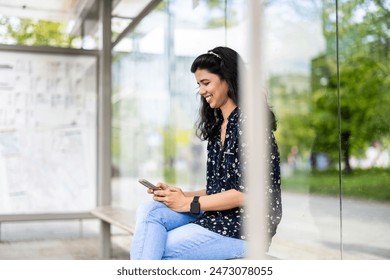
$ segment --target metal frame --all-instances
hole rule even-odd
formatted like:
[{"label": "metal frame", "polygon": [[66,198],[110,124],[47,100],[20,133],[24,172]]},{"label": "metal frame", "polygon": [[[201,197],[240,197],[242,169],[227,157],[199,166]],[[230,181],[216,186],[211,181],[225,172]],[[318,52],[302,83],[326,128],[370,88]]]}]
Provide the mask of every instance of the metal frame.
[{"label": "metal frame", "polygon": [[[73,220],[77,220],[90,219],[95,218],[88,212],[76,212],[64,213],[58,212],[60,213],[46,213],[24,214],[6,214],[0,215],[0,242],[2,237],[2,227],[1,227],[3,223],[21,222],[44,221]],[[8,45],[0,44],[0,51],[7,52],[35,53],[44,54],[72,55],[92,56],[96,58],[97,69],[96,73],[98,74],[99,68],[99,52],[95,50],[89,50],[75,49],[55,47],[41,46],[32,46],[12,45]]]},{"label": "metal frame", "polygon": [[[32,53],[47,54],[70,55],[75,55],[92,56],[96,58],[97,64],[97,69],[98,71],[99,57],[99,52],[95,50],[90,50],[76,49],[55,47],[41,46],[32,46],[12,45],[8,45],[0,44],[0,51],[11,52]],[[70,220],[89,219],[94,217],[88,212],[76,212],[72,213],[47,213],[25,214],[6,214],[0,215],[0,224],[6,222],[19,222],[32,221],[55,220]]]},{"label": "metal frame", "polygon": [[144,18],[159,4],[163,1],[161,0],[153,0],[137,15],[127,27],[123,30],[121,34],[119,34],[115,41],[112,44],[112,48],[113,48],[129,33],[131,33],[142,20]]},{"label": "metal frame", "polygon": [[83,55],[96,56],[98,60],[99,58],[99,52],[96,50],[75,49],[69,48],[54,47],[46,46],[34,46],[14,45],[10,45],[0,44],[0,51],[24,52],[32,53],[49,54],[74,55]]},{"label": "metal frame", "polygon": [[[261,105],[265,103],[264,96],[258,93],[264,83],[263,69],[262,64],[263,53],[261,40],[263,24],[262,20],[263,16],[263,1],[249,1],[248,6],[248,28],[247,35],[249,43],[248,44],[249,63],[245,73],[244,89],[245,97],[243,99],[245,111],[247,114],[247,122],[245,126],[248,147],[249,147],[246,176],[247,184],[253,186],[258,185],[259,178],[265,178],[267,169],[266,164],[264,160],[260,160],[267,151],[264,145],[258,145],[265,142],[266,121],[267,117],[265,110],[261,110]],[[264,226],[265,221],[261,218],[266,216],[265,203],[266,199],[262,188],[249,188],[248,195],[248,212],[250,218],[247,227],[248,234],[256,238],[251,238],[248,248],[248,259],[258,260],[259,259],[266,259],[265,253]]]},{"label": "metal frame", "polygon": [[[98,115],[98,199],[97,203],[99,207],[111,205],[111,118],[111,99],[112,75],[111,70],[112,64],[111,47],[111,20],[112,0],[104,0],[99,2],[99,22],[101,26],[102,33],[100,50],[99,77],[99,92]],[[104,259],[109,258],[111,247],[110,241],[111,235],[110,225],[100,219],[100,230],[99,241],[101,250],[100,257]]]},{"label": "metal frame", "polygon": [[0,215],[0,224],[4,222],[16,222],[37,221],[61,220],[67,220],[90,219],[95,217],[88,212],[73,212],[71,213],[49,213],[37,214],[20,214],[4,215]]}]

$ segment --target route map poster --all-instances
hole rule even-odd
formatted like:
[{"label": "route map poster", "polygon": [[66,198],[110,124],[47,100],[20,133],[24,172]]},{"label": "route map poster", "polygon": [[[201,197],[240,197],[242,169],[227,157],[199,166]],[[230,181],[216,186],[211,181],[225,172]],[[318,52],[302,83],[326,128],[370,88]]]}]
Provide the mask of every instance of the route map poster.
[{"label": "route map poster", "polygon": [[17,214],[46,213],[86,211],[94,207],[96,203],[97,121],[97,57],[89,55],[52,54],[0,51],[0,214]]}]

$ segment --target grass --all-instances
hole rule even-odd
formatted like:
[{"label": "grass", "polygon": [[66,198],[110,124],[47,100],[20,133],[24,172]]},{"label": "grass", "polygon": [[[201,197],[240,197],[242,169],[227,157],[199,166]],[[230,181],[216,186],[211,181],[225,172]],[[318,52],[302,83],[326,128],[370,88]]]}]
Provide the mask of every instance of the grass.
[{"label": "grass", "polygon": [[[342,195],[345,197],[351,197],[365,199],[369,200],[390,201],[390,169],[370,169],[368,170],[355,170],[350,174],[342,174],[341,187],[342,185]],[[324,172],[296,172],[294,175],[282,178],[282,189],[297,192],[307,192],[325,195],[339,195],[340,189],[339,176],[338,171],[326,171]]]}]

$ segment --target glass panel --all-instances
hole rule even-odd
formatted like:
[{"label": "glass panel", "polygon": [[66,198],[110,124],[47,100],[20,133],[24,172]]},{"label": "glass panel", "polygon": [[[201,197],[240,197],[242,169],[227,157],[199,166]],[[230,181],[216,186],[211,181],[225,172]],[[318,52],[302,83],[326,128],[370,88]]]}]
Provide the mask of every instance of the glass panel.
[{"label": "glass panel", "polygon": [[337,107],[336,74],[334,73],[336,56],[333,46],[335,41],[335,7],[333,1],[287,1],[277,0],[268,2],[265,9],[265,39],[266,45],[264,59],[267,73],[269,100],[278,120],[278,129],[275,135],[280,148],[282,167],[282,194],[283,216],[270,249],[270,254],[281,259],[340,259],[340,228],[338,160]]},{"label": "glass panel", "polygon": [[96,158],[97,82],[96,67],[97,60],[95,56],[44,54],[0,51],[0,214],[48,213],[82,211],[88,211],[96,205]]},{"label": "glass panel", "polygon": [[389,219],[390,211],[390,160],[389,156],[390,142],[389,127],[390,89],[390,53],[389,49],[390,33],[388,17],[390,10],[390,1],[340,1],[339,8],[339,30],[341,79],[340,83],[341,105],[341,128],[343,164],[343,259],[390,259],[390,223]]},{"label": "glass panel", "polygon": [[164,49],[164,40],[154,40],[155,53],[151,53],[144,49],[143,43],[154,33],[161,39],[164,31],[165,19],[164,13],[157,11],[150,14],[133,33],[119,44],[114,53],[113,72],[113,137],[112,142],[114,178],[112,182],[113,204],[118,204],[131,209],[135,209],[143,196],[146,196],[146,189],[138,183],[136,179],[145,177],[152,182],[156,182],[162,175],[162,166],[163,160],[162,148],[163,140],[161,128],[169,111],[169,96],[166,90],[165,66],[163,53]]},{"label": "glass panel", "polygon": [[112,18],[112,23],[113,41],[115,41],[118,35],[123,32],[126,27],[133,21],[151,1],[144,1],[124,0],[120,0],[122,1],[117,1],[113,3]]},{"label": "glass panel", "polygon": [[[190,190],[204,186],[205,143],[193,142],[193,124],[196,120],[198,104],[195,81],[188,69],[195,56],[217,45],[228,45],[243,53],[243,17],[237,1],[165,1],[138,26],[134,32],[118,44],[114,51],[113,80],[113,203],[135,210],[140,202],[149,198],[137,179],[143,176],[154,182],[163,180]],[[274,256],[285,259],[337,259],[341,257],[341,237],[338,136],[336,50],[336,7],[334,1],[277,1],[268,2],[266,9],[266,59],[269,99],[279,121],[279,128],[276,134],[283,160],[282,171],[284,216],[269,252]],[[357,25],[360,33],[364,28],[360,23],[372,20],[375,24],[366,24],[367,30],[375,26],[375,35],[352,37],[359,33],[350,26],[340,25],[341,65],[342,169],[352,168],[352,175],[343,174],[343,218],[344,258],[387,258],[386,235],[390,224],[384,222],[389,212],[388,205],[389,195],[386,157],[389,143],[388,130],[386,126],[388,101],[387,95],[369,95],[369,89],[375,89],[375,94],[388,88],[388,51],[383,43],[388,41],[388,30],[378,9],[388,10],[387,5],[359,4],[352,18],[346,18],[352,8],[342,1],[341,14],[347,22]],[[385,166],[364,170],[365,159],[373,149],[366,150],[370,142],[377,139],[381,141]],[[366,211],[366,203],[352,197],[366,198],[367,191],[371,200],[382,200],[373,213]],[[362,228],[369,218],[371,227],[377,229],[374,246],[362,238],[371,236]],[[369,117],[372,127],[362,129],[351,124],[359,117],[360,122]],[[360,92],[365,99],[349,98],[345,92]],[[356,87],[365,75],[371,75],[370,83]],[[375,58],[363,56],[374,50]],[[365,177],[369,184],[362,185],[362,173]],[[360,65],[376,67],[362,69]],[[350,161],[343,160],[346,155]],[[349,106],[356,103],[356,108]]]},{"label": "glass panel", "polygon": [[[217,46],[226,44],[226,40],[234,36],[238,37],[239,31],[230,31],[237,27],[242,13],[236,1],[229,1],[229,8],[225,7],[226,1],[165,1],[143,20],[131,34],[117,45],[114,51],[113,79],[113,163],[114,167],[113,190],[113,203],[134,210],[144,200],[150,199],[144,187],[137,182],[137,178],[145,178],[153,182],[164,181],[188,190],[205,188],[206,143],[199,140],[194,135],[194,125],[197,119],[200,101],[198,96],[195,78],[190,71],[190,67],[195,57]],[[230,23],[225,21],[226,10],[235,15]],[[227,33],[226,25],[232,26]]]}]

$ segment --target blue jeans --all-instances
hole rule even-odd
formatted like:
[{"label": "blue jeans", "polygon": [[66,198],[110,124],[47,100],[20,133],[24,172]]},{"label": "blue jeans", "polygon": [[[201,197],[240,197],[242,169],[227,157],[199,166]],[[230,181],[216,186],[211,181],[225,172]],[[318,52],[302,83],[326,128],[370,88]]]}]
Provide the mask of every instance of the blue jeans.
[{"label": "blue jeans", "polygon": [[172,210],[162,203],[154,201],[150,201],[140,206],[137,212],[137,221],[130,251],[130,258],[133,260],[159,260],[164,259],[175,260],[219,260],[244,257],[246,241],[230,237],[226,237],[197,225],[190,222],[195,220],[198,216],[190,213],[179,213]]}]

